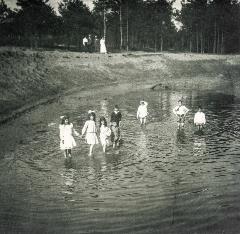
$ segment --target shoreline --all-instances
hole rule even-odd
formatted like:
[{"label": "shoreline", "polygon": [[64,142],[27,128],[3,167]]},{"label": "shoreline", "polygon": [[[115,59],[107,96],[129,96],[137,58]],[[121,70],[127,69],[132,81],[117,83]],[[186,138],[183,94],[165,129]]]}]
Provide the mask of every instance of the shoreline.
[{"label": "shoreline", "polygon": [[3,78],[0,84],[2,94],[0,97],[0,103],[2,111],[0,115],[0,124],[3,124],[30,110],[42,105],[56,101],[63,95],[68,95],[69,93],[79,91],[86,95],[90,96],[92,92],[104,92],[105,88],[110,89],[115,88],[125,90],[136,90],[142,88],[148,88],[154,90],[170,90],[174,91],[181,90],[212,90],[236,96],[240,96],[240,92],[238,87],[240,87],[240,55],[216,55],[160,53],[155,54],[138,52],[105,55],[71,52],[47,51],[41,52],[28,50],[24,51],[14,48],[1,48],[0,53]]}]

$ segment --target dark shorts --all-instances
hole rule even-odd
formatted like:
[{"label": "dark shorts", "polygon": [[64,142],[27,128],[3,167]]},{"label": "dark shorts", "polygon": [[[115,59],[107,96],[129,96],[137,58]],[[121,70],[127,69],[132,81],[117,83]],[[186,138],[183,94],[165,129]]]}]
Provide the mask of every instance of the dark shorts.
[{"label": "dark shorts", "polygon": [[178,115],[178,121],[176,122],[181,123],[185,123],[185,116],[183,115]]}]

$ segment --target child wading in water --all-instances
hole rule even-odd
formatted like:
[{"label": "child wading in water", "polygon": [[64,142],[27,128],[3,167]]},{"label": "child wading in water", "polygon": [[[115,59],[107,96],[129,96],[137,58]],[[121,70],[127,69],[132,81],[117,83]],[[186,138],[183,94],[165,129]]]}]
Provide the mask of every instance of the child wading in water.
[{"label": "child wading in water", "polygon": [[202,111],[201,108],[202,110],[201,106],[199,106],[198,111],[195,115],[194,118],[194,123],[198,128],[199,131],[202,130],[203,126],[206,124],[206,120],[205,115]]},{"label": "child wading in water", "polygon": [[120,132],[119,127],[118,127],[116,122],[112,122],[112,126],[111,129],[112,131],[111,140],[113,143],[113,148],[117,147],[116,146],[116,145],[119,146],[120,134]]},{"label": "child wading in water", "polygon": [[109,143],[108,138],[109,137],[111,136],[111,132],[110,128],[107,127],[107,122],[105,118],[103,117],[101,117],[100,120],[100,139],[103,149],[104,154],[106,151],[106,147]]},{"label": "child wading in water", "polygon": [[87,144],[91,145],[90,146],[89,152],[89,156],[93,155],[92,154],[94,145],[99,143],[98,141],[97,134],[97,130],[95,122],[95,113],[91,112],[88,115],[88,120],[86,121],[82,130],[82,138],[85,133],[86,133],[85,139],[86,139]]},{"label": "child wading in water", "polygon": [[[120,140],[121,136],[121,132],[120,129],[121,125],[122,115],[120,111],[119,112],[119,108],[118,105],[115,105],[114,110],[111,115],[111,119],[110,120],[111,124],[111,128],[112,132],[116,132],[117,130],[118,134],[118,139],[115,143],[116,143],[118,147],[119,145]],[[113,141],[113,133],[112,135],[112,143]],[[113,145],[115,148],[115,144]],[[116,125],[115,126],[115,127],[112,126]]]},{"label": "child wading in water", "polygon": [[141,126],[146,124],[146,119],[148,115],[148,111],[147,110],[148,103],[144,101],[140,101],[140,104],[137,111],[137,119],[141,120],[140,121]]},{"label": "child wading in water", "polygon": [[59,124],[60,136],[60,149],[64,151],[65,158],[70,157],[71,157],[71,152],[72,148],[76,146],[76,143],[74,139],[73,134],[74,134],[77,136],[79,136],[79,133],[73,128],[73,124],[69,122],[69,117],[61,116],[61,120],[62,119],[60,126]]},{"label": "child wading in water", "polygon": [[183,105],[182,104],[182,100],[179,100],[178,102],[178,106],[177,106],[173,109],[173,113],[178,117],[178,129],[182,128],[181,127],[183,128],[184,126],[186,114],[189,112],[189,109]]}]

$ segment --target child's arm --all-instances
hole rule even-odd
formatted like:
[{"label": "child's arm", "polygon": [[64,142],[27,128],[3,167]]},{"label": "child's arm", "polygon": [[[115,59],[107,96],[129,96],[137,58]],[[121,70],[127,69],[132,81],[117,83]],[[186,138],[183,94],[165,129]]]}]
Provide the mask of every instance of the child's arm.
[{"label": "child's arm", "polygon": [[73,133],[77,136],[81,135],[73,128]]},{"label": "child's arm", "polygon": [[140,111],[138,106],[137,115],[137,120],[139,117],[139,113]]},{"label": "child's arm", "polygon": [[83,136],[84,135],[86,131],[88,126],[88,122],[85,122],[84,126],[82,130],[82,135],[80,136]]}]

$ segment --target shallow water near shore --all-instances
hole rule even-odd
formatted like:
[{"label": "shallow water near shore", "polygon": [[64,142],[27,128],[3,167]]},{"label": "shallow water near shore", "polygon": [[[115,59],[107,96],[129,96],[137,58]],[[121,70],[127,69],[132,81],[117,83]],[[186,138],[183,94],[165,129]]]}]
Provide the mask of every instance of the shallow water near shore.
[{"label": "shallow water near shore", "polygon": [[[58,102],[39,107],[0,127],[1,144],[0,161],[0,182],[1,186],[0,197],[1,208],[0,213],[0,233],[7,233],[177,233],[237,233],[240,227],[240,181],[240,98],[212,92],[184,92],[140,90],[119,95],[104,95],[100,93],[91,96],[83,97],[77,92],[62,98]],[[68,114],[76,129],[80,132],[86,118],[86,114],[89,109],[95,109],[98,118],[104,115],[108,120],[115,104],[119,105],[123,115],[122,134],[123,144],[115,150],[109,147],[107,153],[103,154],[100,145],[96,146],[92,157],[88,157],[88,147],[82,139],[76,137],[77,146],[73,151],[71,160],[64,160],[63,154],[59,149],[58,127],[60,114]],[[175,117],[171,111],[181,97],[190,110],[184,130],[178,131]],[[141,128],[136,118],[136,111],[141,99],[148,101],[150,116],[146,127]],[[193,116],[200,103],[207,117],[207,124],[202,133],[197,132],[193,125]]]}]

